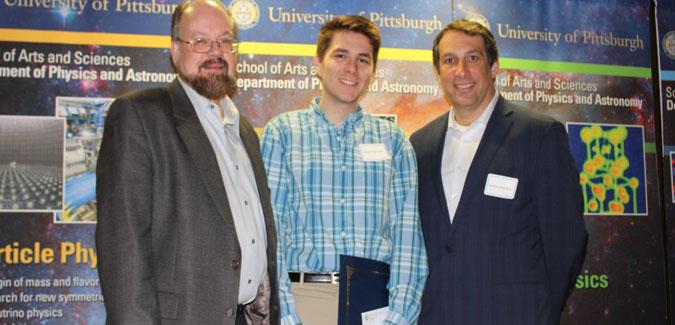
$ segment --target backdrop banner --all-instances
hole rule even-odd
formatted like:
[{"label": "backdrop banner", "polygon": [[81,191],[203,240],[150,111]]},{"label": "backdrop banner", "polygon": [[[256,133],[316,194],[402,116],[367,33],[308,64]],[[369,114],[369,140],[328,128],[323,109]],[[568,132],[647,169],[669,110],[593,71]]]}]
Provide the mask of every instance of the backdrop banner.
[{"label": "backdrop banner", "polygon": [[671,295],[670,305],[671,315],[675,314],[675,302],[672,297],[672,293],[675,292],[675,284],[673,280],[675,276],[675,127],[675,7],[675,3],[667,1],[658,1],[656,8],[657,34],[656,38],[659,44],[656,48],[659,59],[660,91],[661,96],[660,101],[661,122],[660,126],[661,130],[663,150],[662,164],[663,174],[662,182],[664,186],[663,197],[666,227],[669,277],[669,287]]},{"label": "backdrop banner", "polygon": [[[669,235],[675,233],[673,181],[675,133],[665,125],[675,125],[675,29],[673,6],[658,9],[662,88],[661,103],[654,103],[651,48],[649,2],[629,0],[607,2],[554,0],[537,2],[470,0],[383,1],[224,0],[239,24],[241,43],[235,104],[258,131],[276,114],[306,107],[322,88],[313,66],[316,38],[320,27],[335,15],[352,14],[367,16],[379,26],[383,42],[373,84],[363,102],[366,112],[392,118],[408,135],[448,110],[450,106],[438,86],[432,64],[431,47],[435,35],[452,20],[466,18],[488,25],[498,42],[501,70],[496,81],[500,93],[508,99],[558,119],[566,125],[585,200],[585,218],[590,237],[586,261],[563,315],[562,324],[597,323],[630,323],[649,324],[665,322],[668,308],[663,230],[657,182],[663,175],[657,163],[655,127],[662,127],[664,138],[664,172],[668,188],[666,210],[671,218]],[[4,99],[0,106],[0,324],[64,323],[101,324],[106,320],[98,280],[94,233],[96,225],[95,166],[108,108],[115,97],[131,91],[168,85],[175,77],[168,54],[171,14],[179,0],[5,0],[0,3],[0,86]],[[664,124],[658,126],[654,112],[660,109]]]}]

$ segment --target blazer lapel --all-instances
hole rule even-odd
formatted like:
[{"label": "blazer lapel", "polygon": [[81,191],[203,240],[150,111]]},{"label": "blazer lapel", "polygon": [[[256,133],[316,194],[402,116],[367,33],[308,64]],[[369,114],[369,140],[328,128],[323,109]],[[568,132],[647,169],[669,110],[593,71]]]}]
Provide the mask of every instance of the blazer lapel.
[{"label": "blazer lapel", "polygon": [[436,122],[433,130],[433,134],[438,136],[433,137],[429,146],[431,157],[432,178],[436,196],[442,216],[444,220],[444,224],[449,227],[450,226],[449,211],[448,212],[446,197],[444,191],[442,179],[442,174],[441,170],[443,153],[448,124],[449,112]]},{"label": "blazer lapel", "polygon": [[171,95],[174,106],[174,117],[176,124],[176,128],[184,142],[192,159],[200,173],[202,180],[205,184],[212,201],[232,232],[236,237],[236,232],[232,216],[219,167],[214,151],[197,115],[193,106],[178,80],[175,80],[169,87],[169,91]]},{"label": "blazer lapel", "polygon": [[[268,249],[276,247],[276,229],[273,217],[266,172],[263,165],[260,150],[260,146],[257,135],[247,119],[240,115],[239,122],[240,137],[248,156],[253,170],[259,196],[265,221],[265,226],[268,236]],[[271,251],[276,253],[276,248]]]},{"label": "blazer lapel", "polygon": [[506,104],[503,98],[500,96],[488,123],[470,167],[465,183],[455,217],[456,221],[461,220],[463,211],[467,209],[466,205],[471,195],[482,195],[484,183],[489,167],[494,156],[505,139],[508,132],[512,124],[511,116],[513,112]]},{"label": "blazer lapel", "polygon": [[260,196],[263,192],[262,189],[266,187],[266,176],[261,157],[259,143],[257,140],[257,135],[246,118],[240,115],[239,122],[239,130],[241,139],[250,161],[257,184],[257,188]]}]

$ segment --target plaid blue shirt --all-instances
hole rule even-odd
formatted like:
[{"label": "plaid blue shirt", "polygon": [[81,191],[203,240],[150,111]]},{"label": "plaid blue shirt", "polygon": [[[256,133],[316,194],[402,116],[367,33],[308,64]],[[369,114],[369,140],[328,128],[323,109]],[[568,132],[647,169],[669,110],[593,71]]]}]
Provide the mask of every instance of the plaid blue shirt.
[{"label": "plaid blue shirt", "polygon": [[[368,258],[390,263],[389,310],[385,324],[415,324],[419,314],[421,295],[428,272],[426,253],[421,232],[417,203],[417,185],[416,158],[411,145],[399,127],[392,123],[364,113],[362,107],[345,119],[340,130],[328,120],[324,112],[317,105],[320,98],[315,98],[308,109],[279,114],[267,124],[261,136],[262,156],[267,172],[278,235],[278,266],[282,324],[300,324],[291,290],[288,270],[295,271],[327,273],[339,271],[339,255],[344,254]],[[360,144],[383,144],[390,158],[379,161],[364,161],[359,148]]]}]

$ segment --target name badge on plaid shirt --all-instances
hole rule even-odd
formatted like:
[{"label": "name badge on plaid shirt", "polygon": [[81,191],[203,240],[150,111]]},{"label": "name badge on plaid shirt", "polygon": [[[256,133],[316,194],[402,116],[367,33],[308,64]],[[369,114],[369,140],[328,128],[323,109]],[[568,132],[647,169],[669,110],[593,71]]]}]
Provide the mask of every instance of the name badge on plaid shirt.
[{"label": "name badge on plaid shirt", "polygon": [[374,161],[382,161],[391,159],[391,157],[387,151],[384,144],[377,144],[373,143],[371,144],[359,144],[358,148],[361,154],[362,159],[367,162]]}]

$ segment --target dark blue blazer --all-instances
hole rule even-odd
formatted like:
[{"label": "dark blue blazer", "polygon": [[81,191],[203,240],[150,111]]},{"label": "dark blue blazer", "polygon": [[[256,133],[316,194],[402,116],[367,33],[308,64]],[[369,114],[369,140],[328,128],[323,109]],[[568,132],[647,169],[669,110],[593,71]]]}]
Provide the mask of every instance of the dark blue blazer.
[{"label": "dark blue blazer", "polygon": [[[566,301],[584,261],[588,237],[583,217],[583,204],[578,172],[570,153],[566,131],[563,125],[551,118],[514,105],[500,97],[487,126],[469,170],[454,219],[450,222],[441,176],[441,162],[449,115],[446,113],[412,135],[411,141],[417,155],[419,175],[419,208],[429,264],[429,274],[423,294],[419,324],[557,324]],[[511,200],[484,195],[487,176],[491,173],[518,179],[515,197]]]}]

